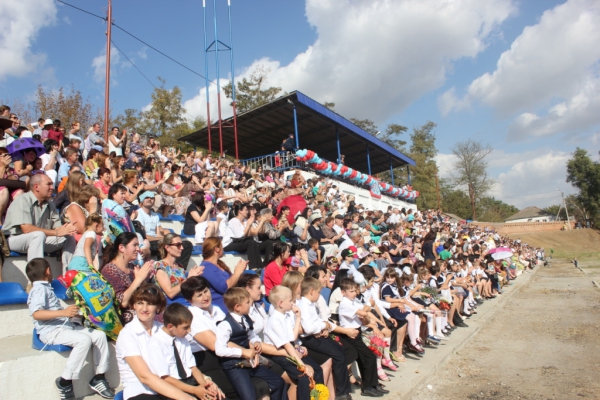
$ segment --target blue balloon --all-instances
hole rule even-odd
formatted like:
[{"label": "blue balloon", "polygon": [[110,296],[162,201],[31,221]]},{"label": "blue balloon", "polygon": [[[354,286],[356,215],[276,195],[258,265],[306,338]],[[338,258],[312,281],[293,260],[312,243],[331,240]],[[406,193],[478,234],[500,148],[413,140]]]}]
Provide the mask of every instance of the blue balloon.
[{"label": "blue balloon", "polygon": [[297,156],[302,158],[306,156],[307,152],[307,150],[305,149],[300,149],[302,150],[297,150],[296,154]]}]

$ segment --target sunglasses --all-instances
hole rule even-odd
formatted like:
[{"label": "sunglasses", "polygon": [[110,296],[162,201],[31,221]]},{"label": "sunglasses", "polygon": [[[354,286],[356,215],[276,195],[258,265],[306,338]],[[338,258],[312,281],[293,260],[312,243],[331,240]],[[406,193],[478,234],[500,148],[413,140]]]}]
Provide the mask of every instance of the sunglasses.
[{"label": "sunglasses", "polygon": [[168,244],[168,246],[174,246],[180,249],[181,248],[183,247],[183,243],[179,242],[181,243],[176,243]]},{"label": "sunglasses", "polygon": [[145,287],[144,287],[141,292],[144,293],[148,293],[155,296],[159,294],[158,288],[154,286],[149,285]]}]

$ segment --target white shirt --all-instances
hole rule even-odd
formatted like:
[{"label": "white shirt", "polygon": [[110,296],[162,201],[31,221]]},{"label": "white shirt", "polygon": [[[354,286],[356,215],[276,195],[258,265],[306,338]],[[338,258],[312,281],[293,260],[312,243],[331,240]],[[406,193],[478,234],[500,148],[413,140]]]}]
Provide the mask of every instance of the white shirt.
[{"label": "white shirt", "polygon": [[322,295],[320,295],[318,300],[316,304],[317,312],[318,312],[320,317],[323,321],[327,321],[331,316],[331,312],[329,307],[327,303]]},{"label": "white shirt", "polygon": [[228,227],[231,232],[231,237],[236,238],[240,238],[244,237],[244,233],[246,225],[246,221],[245,220],[243,224],[238,218],[233,218],[228,222]]},{"label": "white shirt", "polygon": [[255,334],[260,335],[263,331],[267,321],[268,316],[264,308],[258,303],[254,303],[250,308],[248,315],[252,321]]},{"label": "white shirt", "polygon": [[[217,325],[217,331],[216,335],[217,337],[215,345],[215,352],[217,356],[221,357],[238,358],[242,358],[242,350],[239,348],[231,348],[227,346],[232,333],[232,329],[228,321],[223,321]],[[255,342],[261,342],[260,338],[255,334],[254,330],[248,330],[249,343],[251,344]],[[230,313],[234,320],[241,324],[242,318],[241,316],[232,312]]]},{"label": "white shirt", "polygon": [[345,261],[340,265],[339,270],[344,270],[344,269],[348,270],[348,275],[359,285],[366,281],[362,273],[359,272],[356,268],[353,263],[349,264]]},{"label": "white shirt", "polygon": [[186,337],[190,344],[192,353],[205,350],[207,349],[193,338],[199,333],[211,330],[216,336],[217,329],[217,323],[225,318],[225,314],[219,307],[211,306],[209,310],[204,310],[191,304],[188,308],[193,316],[190,333]]},{"label": "white shirt", "polygon": [[357,299],[352,301],[345,297],[343,297],[340,303],[338,312],[340,325],[341,327],[356,328],[360,328],[362,324],[357,313],[356,312],[363,309],[364,305]]},{"label": "white shirt", "polygon": [[[141,383],[126,361],[126,357],[140,356],[147,360],[148,346],[151,337],[135,315],[133,320],[126,325],[119,334],[116,344],[116,357],[122,384],[124,388],[124,398],[127,399],[142,394],[156,394],[150,388]],[[151,329],[152,335],[156,334],[162,325],[154,321]]]},{"label": "white shirt", "polygon": [[190,344],[186,338],[182,338],[172,337],[161,328],[157,333],[153,335],[148,344],[148,350],[145,359],[152,373],[160,377],[170,376],[176,379],[181,379],[178,372],[177,367],[174,350],[174,343],[177,350],[187,377],[191,376],[191,368],[196,366],[195,359],[193,356]]},{"label": "white shirt", "polygon": [[140,207],[138,210],[137,216],[135,220],[140,222],[145,229],[147,235],[153,236],[157,236],[157,229],[160,225],[159,220],[159,215],[152,211],[150,215],[149,215]]},{"label": "white shirt", "polygon": [[341,292],[341,289],[339,287],[332,291],[332,292],[329,299],[329,309],[332,315],[333,314],[338,314],[339,310],[339,306],[342,298],[343,296]]},{"label": "white shirt", "polygon": [[273,344],[276,348],[280,348],[287,343],[295,342],[296,338],[294,334],[295,321],[295,317],[294,313],[290,311],[286,312],[275,310],[269,317],[264,329],[264,335],[265,343]]},{"label": "white shirt", "polygon": [[92,259],[96,256],[97,244],[96,239],[97,237],[95,231],[85,231],[82,235],[78,242],[74,254],[73,252],[73,257],[78,256],[85,257],[85,253],[84,249],[86,238],[93,238],[92,246],[91,247]]},{"label": "white shirt", "polygon": [[311,302],[310,300],[303,296],[297,303],[297,305],[300,309],[301,313],[301,323],[304,333],[299,336],[303,337],[318,334],[328,326],[322,319],[317,311],[316,303]]}]

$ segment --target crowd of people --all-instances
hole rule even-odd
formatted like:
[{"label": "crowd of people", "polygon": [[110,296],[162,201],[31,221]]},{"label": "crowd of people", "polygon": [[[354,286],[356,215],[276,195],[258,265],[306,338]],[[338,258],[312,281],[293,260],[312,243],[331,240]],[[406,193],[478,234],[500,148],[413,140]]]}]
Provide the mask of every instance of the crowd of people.
[{"label": "crowd of people", "polygon": [[[25,185],[16,189],[6,185],[7,194],[3,229],[10,250],[27,254],[27,277],[32,283],[28,303],[40,341],[49,344],[63,344],[73,347],[65,369],[55,382],[61,398],[74,398],[73,386],[89,349],[93,348],[95,374],[88,386],[104,398],[114,398],[114,391],[104,375],[109,370],[107,336],[100,328],[73,322],[81,311],[80,304],[62,308],[51,287],[52,273],[44,254],[61,250],[64,271],[97,275],[106,282],[123,327],[116,338],[116,356],[125,399],[302,399],[350,399],[353,391],[372,398],[386,395],[387,372],[403,368],[407,351],[420,358],[451,337],[453,330],[465,327],[480,303],[502,294],[502,288],[544,258],[543,252],[485,229],[449,222],[439,210],[416,211],[411,208],[368,209],[338,189],[336,182],[316,175],[307,180],[300,170],[286,178],[277,171],[246,169],[238,160],[212,159],[210,154],[161,148],[157,139],[142,145],[140,136],[113,128],[106,144],[96,123],[86,136],[73,129],[62,137],[49,133],[58,129],[54,121],[40,119],[40,131],[33,130],[31,140],[40,142],[44,152],[7,152],[0,160],[8,175]],[[179,214],[184,217],[182,234],[163,228],[159,215]],[[247,255],[232,268],[225,265],[222,256],[230,250]],[[197,265],[191,258],[190,235],[202,248],[202,262]],[[494,248],[509,247],[510,255],[495,260]]]}]

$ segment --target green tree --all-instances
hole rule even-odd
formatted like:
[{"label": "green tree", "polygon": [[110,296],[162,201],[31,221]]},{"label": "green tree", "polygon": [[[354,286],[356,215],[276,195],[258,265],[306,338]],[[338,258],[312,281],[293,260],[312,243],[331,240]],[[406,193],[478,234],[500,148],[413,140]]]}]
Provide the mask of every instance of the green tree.
[{"label": "green tree", "polygon": [[[253,71],[249,79],[244,78],[236,83],[236,108],[238,113],[245,112],[275,100],[279,95],[282,90],[280,87],[266,87],[270,70],[262,65],[258,65]],[[230,81],[227,85],[222,88],[227,98],[232,98],[232,82]]]},{"label": "green tree", "polygon": [[598,226],[598,214],[600,207],[600,163],[593,161],[586,150],[578,147],[571,158],[567,163],[567,176],[566,181],[572,184],[578,191],[576,196],[577,203],[581,209],[583,214],[594,221],[596,226]]},{"label": "green tree", "polygon": [[418,191],[420,195],[417,199],[417,206],[420,208],[437,208],[436,176],[438,173],[438,167],[435,158],[437,154],[437,150],[435,146],[435,136],[434,129],[437,125],[429,120],[427,123],[420,127],[414,128],[411,137],[411,143],[409,155],[415,161],[416,165],[411,168],[413,188]]},{"label": "green tree", "polygon": [[334,110],[335,106],[335,103],[333,102],[324,102],[323,105],[325,107],[331,111],[336,111]]},{"label": "green tree", "polygon": [[491,153],[492,149],[489,145],[485,145],[480,142],[469,139],[465,141],[456,143],[451,149],[453,153],[458,159],[454,164],[454,169],[455,173],[453,176],[455,185],[461,187],[466,188],[469,198],[471,206],[473,220],[477,220],[477,201],[482,198],[492,186],[493,182],[487,173],[487,164],[486,157]]},{"label": "green tree", "polygon": [[479,220],[487,222],[504,222],[509,217],[520,211],[517,207],[505,203],[492,197],[487,196],[480,199],[477,206],[477,215],[480,215]]},{"label": "green tree", "polygon": [[149,133],[156,133],[162,146],[178,146],[177,139],[183,135],[190,132],[182,133],[187,130],[182,128],[182,125],[190,127],[185,121],[183,116],[187,111],[183,108],[181,91],[176,85],[170,90],[165,88],[166,81],[158,76],[161,86],[155,89],[151,96],[152,99],[151,108],[147,111],[141,113],[142,118],[139,129]]},{"label": "green tree", "polygon": [[357,126],[367,132],[376,137],[379,133],[379,129],[375,123],[371,120],[369,119],[365,119],[361,120],[354,118],[350,118],[350,121]]},{"label": "green tree", "polygon": [[139,133],[143,135],[147,133],[139,131],[142,127],[142,114],[138,110],[129,108],[124,110],[124,114],[117,115],[111,123],[111,126],[115,125],[120,127],[121,129],[125,129]]},{"label": "green tree", "polygon": [[440,191],[442,202],[442,211],[453,214],[465,219],[469,219],[472,212],[470,205],[469,197],[467,195],[463,190],[457,190],[452,181],[445,179],[440,179],[439,186],[440,184]]}]

